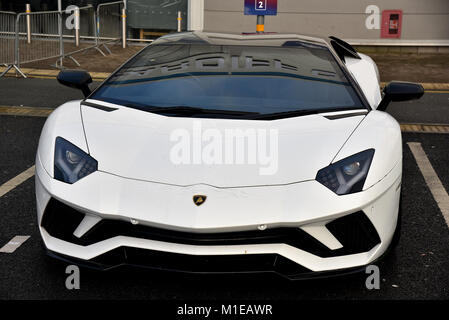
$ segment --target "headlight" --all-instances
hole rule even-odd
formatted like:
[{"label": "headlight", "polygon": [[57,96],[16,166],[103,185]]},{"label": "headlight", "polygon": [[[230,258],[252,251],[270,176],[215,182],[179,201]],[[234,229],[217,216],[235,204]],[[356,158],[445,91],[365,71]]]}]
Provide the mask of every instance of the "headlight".
[{"label": "headlight", "polygon": [[55,143],[54,166],[54,178],[63,182],[71,184],[88,175],[97,170],[98,166],[98,162],[89,155],[71,143],[61,137],[57,137]]},{"label": "headlight", "polygon": [[372,160],[374,153],[374,149],[368,149],[339,161],[330,165],[329,166],[318,171],[316,178],[316,180],[337,194],[340,195],[348,194],[362,191]]}]

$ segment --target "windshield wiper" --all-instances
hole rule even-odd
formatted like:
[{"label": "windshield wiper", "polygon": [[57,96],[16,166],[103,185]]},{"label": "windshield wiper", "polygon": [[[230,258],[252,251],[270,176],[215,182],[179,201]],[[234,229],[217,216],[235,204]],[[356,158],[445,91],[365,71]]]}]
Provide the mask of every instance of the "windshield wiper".
[{"label": "windshield wiper", "polygon": [[320,109],[303,109],[286,111],[273,113],[263,114],[258,112],[218,109],[211,109],[188,106],[169,106],[165,107],[130,103],[123,103],[124,106],[148,112],[165,115],[178,116],[191,116],[200,114],[200,115],[223,116],[229,116],[232,118],[240,118],[250,120],[274,120],[293,117],[315,114],[330,112],[343,111],[359,109],[363,109],[363,107],[336,107]]},{"label": "windshield wiper", "polygon": [[149,106],[143,107],[141,106],[129,105],[129,107],[135,108],[149,112],[160,114],[164,114],[183,116],[189,116],[199,114],[224,115],[236,116],[237,117],[241,116],[256,115],[261,114],[257,112],[241,111],[232,110],[216,109],[211,109],[195,107],[187,106],[177,106],[161,107]]},{"label": "windshield wiper", "polygon": [[[256,115],[253,117],[248,118],[251,120],[261,119],[259,120],[274,120],[293,117],[322,113],[338,111],[343,111],[352,110],[355,108],[345,108],[341,107],[339,108],[316,109],[309,109],[295,110],[273,113]],[[361,108],[356,108],[359,109]]]}]

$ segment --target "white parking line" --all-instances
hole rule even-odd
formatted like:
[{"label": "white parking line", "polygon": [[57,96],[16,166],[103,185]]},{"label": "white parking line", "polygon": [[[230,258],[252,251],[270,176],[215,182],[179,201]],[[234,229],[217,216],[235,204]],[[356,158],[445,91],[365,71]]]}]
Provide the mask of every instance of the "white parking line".
[{"label": "white parking line", "polygon": [[447,192],[441,182],[437,174],[431,164],[429,160],[420,143],[414,142],[407,143],[413,154],[420,170],[425,180],[425,181],[431,192],[441,211],[449,228],[449,196]]},{"label": "white parking line", "polygon": [[0,186],[0,197],[1,197],[18,186],[19,185],[27,180],[35,174],[35,167],[34,165],[18,175]]},{"label": "white parking line", "polygon": [[0,253],[12,253],[21,246],[24,242],[30,238],[30,236],[16,236],[10,240],[6,245],[1,248],[0,249]]}]

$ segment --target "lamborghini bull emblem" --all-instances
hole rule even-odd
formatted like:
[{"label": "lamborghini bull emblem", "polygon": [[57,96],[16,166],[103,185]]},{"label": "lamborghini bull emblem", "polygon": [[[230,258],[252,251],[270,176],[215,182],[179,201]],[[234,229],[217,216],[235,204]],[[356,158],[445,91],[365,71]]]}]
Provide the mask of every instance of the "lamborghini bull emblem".
[{"label": "lamborghini bull emblem", "polygon": [[199,206],[203,204],[206,201],[207,197],[208,196],[202,195],[194,195],[193,197],[193,201],[195,205]]}]

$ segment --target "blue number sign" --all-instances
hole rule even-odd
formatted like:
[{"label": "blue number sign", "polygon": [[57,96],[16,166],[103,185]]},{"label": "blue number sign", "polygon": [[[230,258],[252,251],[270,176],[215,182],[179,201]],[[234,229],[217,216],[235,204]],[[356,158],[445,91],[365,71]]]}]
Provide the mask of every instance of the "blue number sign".
[{"label": "blue number sign", "polygon": [[244,10],[244,14],[247,15],[276,15],[277,13],[277,0],[245,0],[244,3],[245,5]]}]

